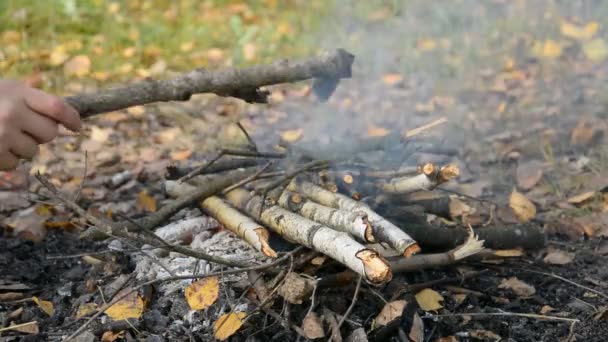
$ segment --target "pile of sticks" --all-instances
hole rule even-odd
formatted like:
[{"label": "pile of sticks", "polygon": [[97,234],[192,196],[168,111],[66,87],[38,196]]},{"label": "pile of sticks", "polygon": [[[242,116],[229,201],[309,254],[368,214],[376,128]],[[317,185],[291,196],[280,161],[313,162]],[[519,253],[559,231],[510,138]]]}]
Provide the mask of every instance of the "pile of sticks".
[{"label": "pile of sticks", "polygon": [[[328,145],[281,143],[282,151],[261,152],[240,124],[249,144],[240,150],[224,149],[198,167],[173,167],[168,170],[166,191],[174,200],[150,216],[137,220],[126,218],[119,223],[93,216],[43,178],[38,177],[50,193],[93,225],[84,235],[99,234],[151,245],[215,263],[237,267],[255,267],[250,263],[232,260],[166,242],[154,234],[154,229],[188,206],[197,203],[202,210],[239,236],[266,257],[277,258],[278,254],[269,241],[272,233],[288,241],[314,250],[332,258],[373,284],[382,284],[391,280],[394,272],[435,266],[456,261],[483,251],[484,243],[475,237],[478,233],[488,248],[536,248],[544,243],[543,236],[538,230],[522,227],[486,229],[473,233],[472,229],[439,230],[426,224],[425,212],[445,217],[453,203],[451,198],[422,198],[416,197],[458,177],[459,171],[455,165],[437,165],[429,163],[415,167],[383,169],[374,168],[356,158],[357,154],[377,151],[386,152],[387,159],[396,159],[385,165],[402,165],[400,158],[415,151],[450,154],[455,152],[449,149],[413,144],[412,137],[445,121],[441,119],[402,135],[396,134]],[[159,101],[186,101],[194,94],[208,92],[242,99],[249,102],[265,103],[269,93],[261,88],[273,84],[313,79],[313,90],[321,101],[326,101],[342,79],[351,77],[354,56],[341,48],[333,52],[298,61],[282,60],[272,64],[242,69],[228,69],[214,72],[198,69],[169,80],[148,80],[95,93],[70,96],[65,99],[78,110],[83,118],[101,113]],[[442,253],[419,255],[422,246],[443,249]]]}]

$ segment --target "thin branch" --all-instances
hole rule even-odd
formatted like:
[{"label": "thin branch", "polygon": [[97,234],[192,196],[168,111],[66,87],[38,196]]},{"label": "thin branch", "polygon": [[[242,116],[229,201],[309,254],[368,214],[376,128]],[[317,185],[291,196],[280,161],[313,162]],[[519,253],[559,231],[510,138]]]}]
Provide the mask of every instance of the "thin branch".
[{"label": "thin branch", "polygon": [[554,316],[550,316],[535,314],[523,313],[501,312],[496,313],[466,313],[444,314],[430,315],[422,317],[424,319],[431,319],[445,317],[461,317],[465,316],[478,317],[506,316],[523,317],[544,320],[550,320],[570,322],[580,322],[580,320],[576,319],[567,318]]},{"label": "thin branch", "polygon": [[353,297],[350,305],[340,320],[338,324],[338,329],[340,328],[349,315],[353,308],[357,300],[358,295],[359,293],[360,287],[362,280],[363,276],[359,276],[358,279]]}]

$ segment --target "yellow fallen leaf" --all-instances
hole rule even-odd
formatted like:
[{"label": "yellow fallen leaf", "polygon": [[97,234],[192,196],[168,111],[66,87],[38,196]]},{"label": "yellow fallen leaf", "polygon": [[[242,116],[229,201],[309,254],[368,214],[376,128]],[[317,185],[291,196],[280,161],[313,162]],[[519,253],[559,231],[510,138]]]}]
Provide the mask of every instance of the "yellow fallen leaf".
[{"label": "yellow fallen leaf", "polygon": [[73,76],[82,77],[90,74],[91,62],[88,56],[82,55],[77,55],[67,61],[64,65],[64,74],[67,76]]},{"label": "yellow fallen leaf", "polygon": [[494,253],[495,256],[504,257],[518,257],[523,255],[523,251],[520,249],[506,249],[504,250],[495,250]]},{"label": "yellow fallen leaf", "polygon": [[32,297],[32,301],[34,301],[47,315],[52,316],[54,313],[54,307],[52,302],[48,301],[41,300],[37,297]]},{"label": "yellow fallen leaf", "polygon": [[97,304],[93,303],[86,303],[81,305],[80,305],[77,311],[76,315],[76,319],[78,319],[87,316],[92,313],[97,309]]},{"label": "yellow fallen leaf", "polygon": [[63,64],[70,57],[66,52],[64,47],[62,46],[57,46],[51,53],[49,57],[49,64],[52,66],[57,66]]},{"label": "yellow fallen leaf", "polygon": [[214,325],[214,334],[215,338],[221,341],[225,340],[234,334],[240,328],[242,324],[242,319],[247,315],[243,312],[239,312],[235,313],[232,313],[221,315]]},{"label": "yellow fallen leaf", "polygon": [[597,32],[599,28],[599,24],[594,21],[590,22],[583,26],[579,26],[564,20],[561,23],[560,28],[562,35],[571,38],[581,40],[588,40],[592,38]]},{"label": "yellow fallen leaf", "polygon": [[284,131],[281,135],[282,139],[287,142],[294,142],[298,140],[302,137],[303,133],[303,129],[294,129],[292,130],[288,130]]},{"label": "yellow fallen leaf", "polygon": [[189,41],[191,42],[185,42],[180,45],[180,50],[183,52],[188,52],[192,50],[193,50],[194,46],[195,45],[193,41]]},{"label": "yellow fallen leaf", "polygon": [[543,56],[551,58],[559,57],[561,55],[562,51],[561,45],[556,42],[552,40],[546,40],[543,46]]},{"label": "yellow fallen leaf", "polygon": [[189,305],[192,310],[203,310],[214,304],[219,295],[219,281],[217,277],[212,277],[208,278],[202,279],[191,284],[185,289],[185,296]]},{"label": "yellow fallen leaf", "polygon": [[[120,300],[107,309],[105,313],[113,320],[125,320],[131,318],[139,318],[143,314],[144,308],[144,302],[143,298],[138,295],[136,291],[134,291],[129,294],[124,298]],[[126,289],[122,291],[116,296],[121,297],[124,293],[124,291],[132,291],[131,289]]]},{"label": "yellow fallen leaf", "polygon": [[592,61],[596,62],[603,61],[608,55],[608,46],[603,39],[595,39],[588,42],[583,45],[583,51],[586,57]]},{"label": "yellow fallen leaf", "polygon": [[422,39],[417,42],[417,44],[416,48],[420,51],[424,52],[429,51],[431,51],[437,48],[437,42],[431,39]]},{"label": "yellow fallen leaf", "polygon": [[150,212],[155,212],[157,209],[157,205],[156,200],[152,197],[144,190],[138,194],[137,201],[137,205],[139,209]]},{"label": "yellow fallen leaf", "polygon": [[439,293],[431,289],[427,288],[417,293],[415,297],[420,307],[425,311],[432,311],[440,309],[443,307],[441,303],[444,299]]},{"label": "yellow fallen leaf", "polygon": [[527,222],[534,218],[536,214],[536,208],[534,204],[524,195],[514,189],[511,194],[509,202],[509,205],[512,210],[517,218],[523,223]]},{"label": "yellow fallen leaf", "polygon": [[595,192],[593,191],[588,191],[574,196],[567,199],[567,202],[571,204],[578,205],[583,204],[591,199],[595,196]]},{"label": "yellow fallen leaf", "polygon": [[543,42],[535,42],[533,49],[533,53],[538,56],[548,58],[556,58],[562,55],[562,45],[555,41],[550,39]]},{"label": "yellow fallen leaf", "polygon": [[22,36],[20,32],[12,30],[7,30],[9,31],[5,31],[2,35],[2,43],[7,44],[16,44],[20,42],[22,38]]}]

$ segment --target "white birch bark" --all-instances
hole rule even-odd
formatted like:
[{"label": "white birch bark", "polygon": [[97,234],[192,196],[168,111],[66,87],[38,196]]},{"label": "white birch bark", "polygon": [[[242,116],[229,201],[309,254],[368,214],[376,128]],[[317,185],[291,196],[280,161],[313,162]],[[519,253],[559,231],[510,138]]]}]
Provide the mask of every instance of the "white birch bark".
[{"label": "white birch bark", "polygon": [[295,212],[308,219],[314,221],[321,223],[327,226],[346,233],[357,238],[361,241],[371,243],[375,242],[371,225],[368,221],[368,215],[361,211],[349,211],[328,207],[306,199],[291,191],[285,190],[280,197],[278,202],[280,206],[289,210]]},{"label": "white birch bark", "polygon": [[362,211],[366,213],[373,229],[374,236],[378,241],[386,243],[396,250],[402,255],[407,256],[417,253],[420,249],[416,242],[406,233],[398,227],[378,214],[365,204],[338,193],[333,193],[309,182],[298,182],[295,180],[288,185],[288,190],[297,192],[318,203],[327,206],[340,209],[354,211]]},{"label": "white birch bark", "polygon": [[[340,232],[318,223],[305,218],[277,205],[263,208],[259,220],[272,229],[287,240],[313,249],[330,257],[346,266],[350,269],[366,278],[371,283],[380,284],[390,281],[392,277],[392,273],[388,264],[378,253],[365,247],[353,239],[346,233]],[[261,196],[252,196],[246,191],[242,189],[237,189],[226,194],[227,202],[257,218],[262,202]]]},{"label": "white birch bark", "polygon": [[[258,251],[271,258],[276,258],[277,254],[270,246],[268,242],[269,238],[269,233],[267,229],[263,227],[248,216],[244,215],[238,210],[231,206],[222,199],[216,196],[211,196],[202,201],[199,205],[208,215],[212,217],[249,244]],[[186,183],[179,183],[175,181],[169,181],[165,183],[167,192],[171,197],[176,197],[194,188],[194,186]]]}]

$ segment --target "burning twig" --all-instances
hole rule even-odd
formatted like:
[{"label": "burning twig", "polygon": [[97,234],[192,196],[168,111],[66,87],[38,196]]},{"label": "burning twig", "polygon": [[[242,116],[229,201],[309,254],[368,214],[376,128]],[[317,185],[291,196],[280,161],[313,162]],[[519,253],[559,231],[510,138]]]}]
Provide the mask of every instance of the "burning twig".
[{"label": "burning twig", "polygon": [[398,252],[405,256],[409,256],[421,251],[416,242],[411,237],[398,227],[379,215],[365,204],[354,200],[346,196],[337,193],[333,193],[309,182],[304,182],[292,181],[288,187],[288,190],[297,192],[316,202],[326,206],[345,210],[365,212],[373,228],[374,236],[378,241],[387,243]]},{"label": "burning twig", "polygon": [[393,277],[387,262],[374,251],[366,248],[351,238],[346,234],[309,220],[276,205],[264,208],[261,196],[252,196],[246,191],[239,188],[225,195],[229,202],[236,207],[254,217],[261,212],[260,220],[265,224],[287,240],[312,248],[335,259],[366,278],[370,283],[379,284],[387,282]]},{"label": "burning twig", "polygon": [[[269,236],[269,232],[249,217],[243,214],[228,204],[222,199],[215,196],[211,196],[200,202],[200,207],[212,217],[238,236],[248,243],[254,248],[268,257],[276,258],[277,254],[270,246],[268,242]],[[195,187],[188,184],[180,184],[174,181],[168,181],[166,184],[167,193],[173,197],[178,197],[185,193],[192,191]]]},{"label": "burning twig", "polygon": [[[227,96],[239,98],[248,102],[267,103],[268,92],[259,90],[260,87],[282,83],[301,81],[313,78],[323,82],[315,82],[315,88],[322,87],[324,98],[331,94],[341,78],[350,78],[354,56],[341,48],[331,53],[325,53],[317,57],[296,61],[283,60],[267,65],[263,65],[240,69],[231,69],[216,71],[208,71],[201,68],[168,80],[155,80],[149,79],[128,85],[101,91],[97,93],[76,95],[67,97],[66,101],[77,110],[83,118],[97,114],[155,102],[180,101],[188,101],[193,94],[204,93],[214,93],[221,96]],[[329,83],[333,87],[323,87]]]},{"label": "burning twig", "polygon": [[371,225],[368,221],[366,212],[354,212],[337,209],[324,206],[306,199],[296,193],[287,190],[282,193],[279,199],[278,203],[283,207],[297,213],[310,220],[315,221],[335,229],[349,234],[357,238],[362,241],[371,243],[375,242]]}]

